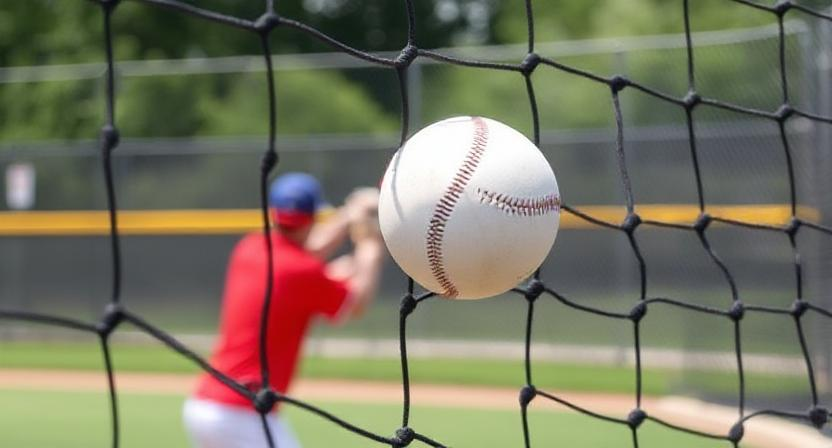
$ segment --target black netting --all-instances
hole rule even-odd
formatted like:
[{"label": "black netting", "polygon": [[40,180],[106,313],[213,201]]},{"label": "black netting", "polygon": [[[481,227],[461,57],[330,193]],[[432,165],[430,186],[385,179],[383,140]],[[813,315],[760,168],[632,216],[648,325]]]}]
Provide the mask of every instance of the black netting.
[{"label": "black netting", "polygon": [[[529,283],[513,290],[527,305],[525,337],[525,385],[519,390],[524,446],[530,446],[530,429],[527,418],[530,402],[542,399],[555,401],[577,412],[630,428],[634,447],[639,445],[639,427],[645,420],[705,438],[728,441],[735,446],[742,440],[744,423],[757,416],[772,415],[805,421],[820,429],[829,422],[828,408],[819,402],[818,388],[803,319],[809,314],[832,320],[832,311],[818,305],[820,298],[804,298],[804,269],[797,242],[805,235],[832,239],[832,229],[799,216],[792,144],[785,125],[797,117],[821,124],[832,124],[832,118],[793,106],[790,97],[784,18],[796,11],[830,23],[832,16],[790,0],[781,0],[772,7],[747,0],[724,0],[772,14],[779,25],[779,52],[776,65],[781,95],[775,110],[756,109],[700,94],[697,85],[688,0],[682,2],[687,50],[687,95],[676,97],[624,76],[604,77],[535,53],[533,1],[525,0],[528,28],[528,54],[515,64],[486,62],[455,57],[418,47],[413,0],[405,0],[408,23],[407,41],[396,58],[388,58],[355,49],[304,23],[279,15],[273,0],[267,0],[264,14],[254,20],[225,15],[176,0],[133,0],[151,7],[160,7],[249,32],[260,42],[267,69],[264,88],[269,98],[269,133],[260,168],[260,200],[264,233],[269,231],[266,188],[269,175],[280,161],[275,143],[276,119],[275,88],[269,39],[276,28],[290,28],[348,55],[394,71],[398,78],[401,97],[401,142],[410,134],[406,82],[410,65],[418,58],[479,69],[515,72],[524,82],[531,110],[534,143],[540,143],[540,125],[532,75],[538,70],[555,70],[609,87],[611,108],[617,128],[616,147],[620,185],[626,201],[626,218],[621,222],[608,222],[567,204],[562,210],[598,227],[625,235],[640,270],[640,298],[630,312],[612,312],[578,303],[554,289],[539,271]],[[650,415],[650,409],[642,408],[641,324],[647,319],[661,319],[661,309],[669,307],[731,321],[738,379],[737,421],[727,434],[712,434],[670,423]],[[110,354],[110,335],[127,321],[189,359],[252,402],[253,407],[264,417],[278,401],[302,408],[380,444],[401,448],[416,440],[438,447],[444,444],[418,431],[418,422],[411,427],[406,323],[422,302],[436,296],[432,293],[418,293],[411,279],[401,304],[399,336],[402,372],[403,404],[401,427],[384,436],[367,431],[304,401],[266,389],[254,393],[215,369],[192,350],[131,311],[121,300],[121,261],[118,219],[111,154],[119,145],[119,134],[114,115],[115,103],[112,17],[119,5],[119,0],[97,0],[104,22],[104,49],[107,61],[106,92],[106,121],[100,132],[100,145],[111,227],[112,273],[112,295],[102,320],[94,324],[42,314],[0,310],[0,318],[53,325],[96,334],[100,340],[110,387],[112,419],[112,446],[119,447],[119,422],[117,397]],[[635,391],[632,411],[626,416],[608,416],[581,407],[534,386],[531,345],[536,302],[541,298],[552,299],[577,311],[632,323],[634,339]],[[697,134],[697,110],[715,109],[769,121],[777,127],[784,158],[783,173],[789,184],[791,219],[782,227],[709,215],[708,201],[704,194]],[[686,117],[689,151],[698,198],[699,216],[692,224],[682,224],[645,219],[638,216],[625,154],[624,119],[619,97],[625,88],[677,107]],[[811,398],[805,409],[764,409],[749,413],[746,409],[742,340],[743,318],[754,313],[791,316],[805,363]],[[708,258],[721,273],[732,298],[723,308],[709,307],[672,297],[651,297],[647,290],[647,263],[639,246],[639,230],[643,227],[659,227],[695,235]],[[715,224],[780,235],[788,241],[792,251],[794,288],[793,301],[787,308],[755,305],[753,297],[741,297],[730,267],[721,259],[708,234]],[[281,323],[269,322],[261,320],[261,346],[262,384],[268,384],[265,327]],[[267,316],[273,278],[268,276],[263,316]],[[264,418],[265,436],[274,447]],[[269,245],[269,263],[273,263],[272,249]]]}]

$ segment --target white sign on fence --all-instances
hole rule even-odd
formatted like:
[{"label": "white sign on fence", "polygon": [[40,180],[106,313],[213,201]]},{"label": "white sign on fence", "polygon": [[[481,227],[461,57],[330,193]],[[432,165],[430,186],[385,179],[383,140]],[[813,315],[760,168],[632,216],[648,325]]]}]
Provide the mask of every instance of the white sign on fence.
[{"label": "white sign on fence", "polygon": [[30,163],[13,163],[7,166],[5,175],[6,187],[6,204],[9,209],[18,210],[23,210],[30,209],[34,206],[36,177],[34,166]]}]

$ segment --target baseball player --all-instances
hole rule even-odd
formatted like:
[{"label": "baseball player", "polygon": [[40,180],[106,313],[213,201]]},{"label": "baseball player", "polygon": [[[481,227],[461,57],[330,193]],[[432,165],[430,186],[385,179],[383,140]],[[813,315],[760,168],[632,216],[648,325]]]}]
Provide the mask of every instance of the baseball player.
[{"label": "baseball player", "polygon": [[[271,387],[284,394],[290,387],[307,330],[317,316],[322,316],[332,322],[341,322],[359,314],[373,298],[379,283],[383,246],[377,222],[378,192],[374,189],[361,189],[350,195],[345,203],[326,223],[315,224],[314,219],[323,202],[322,190],[316,179],[304,173],[290,173],[279,177],[270,187],[269,203],[275,225],[271,237],[274,254],[273,284],[267,334],[268,357]],[[267,252],[265,236],[261,232],[249,234],[237,243],[229,259],[220,320],[219,337],[210,361],[212,366],[254,391],[261,389],[259,346],[260,320],[266,285]],[[260,416],[254,410],[251,402],[206,373],[200,377],[195,392],[184,404],[184,420],[194,448],[251,448],[268,447]],[[299,444],[277,408],[267,418],[273,439],[279,448],[299,448]],[[348,237],[352,239],[354,251],[328,263],[324,262]]]}]

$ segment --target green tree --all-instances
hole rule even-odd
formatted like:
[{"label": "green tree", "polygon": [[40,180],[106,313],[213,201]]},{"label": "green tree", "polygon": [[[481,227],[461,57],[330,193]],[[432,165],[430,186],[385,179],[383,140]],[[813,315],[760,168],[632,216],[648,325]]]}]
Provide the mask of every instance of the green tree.
[{"label": "green tree", "polygon": [[[591,0],[556,2],[538,0],[533,2],[536,42],[563,40],[655,34],[681,33],[684,29],[682,0]],[[691,27],[694,31],[717,30],[761,25],[774,22],[775,15],[722,0],[698,0],[690,2]],[[526,12],[519,2],[499,2],[494,14],[493,37],[494,42],[525,42],[527,38],[527,25]]]}]

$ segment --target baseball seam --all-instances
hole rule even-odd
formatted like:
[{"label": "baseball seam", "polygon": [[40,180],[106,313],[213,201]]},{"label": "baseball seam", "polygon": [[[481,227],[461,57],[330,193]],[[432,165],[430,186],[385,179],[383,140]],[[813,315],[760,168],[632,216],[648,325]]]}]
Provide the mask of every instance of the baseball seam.
[{"label": "baseball seam", "polygon": [[551,194],[535,197],[517,197],[501,193],[497,193],[481,188],[477,188],[477,192],[480,198],[480,202],[486,204],[496,207],[510,216],[518,215],[527,216],[538,216],[543,215],[552,211],[559,211],[561,206],[560,197],[556,194]]},{"label": "baseball seam", "polygon": [[479,117],[473,117],[474,131],[473,140],[470,148],[464,159],[462,164],[453,177],[450,184],[443,195],[437,203],[429,223],[426,240],[426,249],[428,262],[433,276],[443,289],[442,294],[452,298],[458,296],[458,291],[445,269],[443,258],[443,250],[442,246],[445,228],[452,212],[479,164],[482,156],[487,147],[489,130],[485,121]]}]

